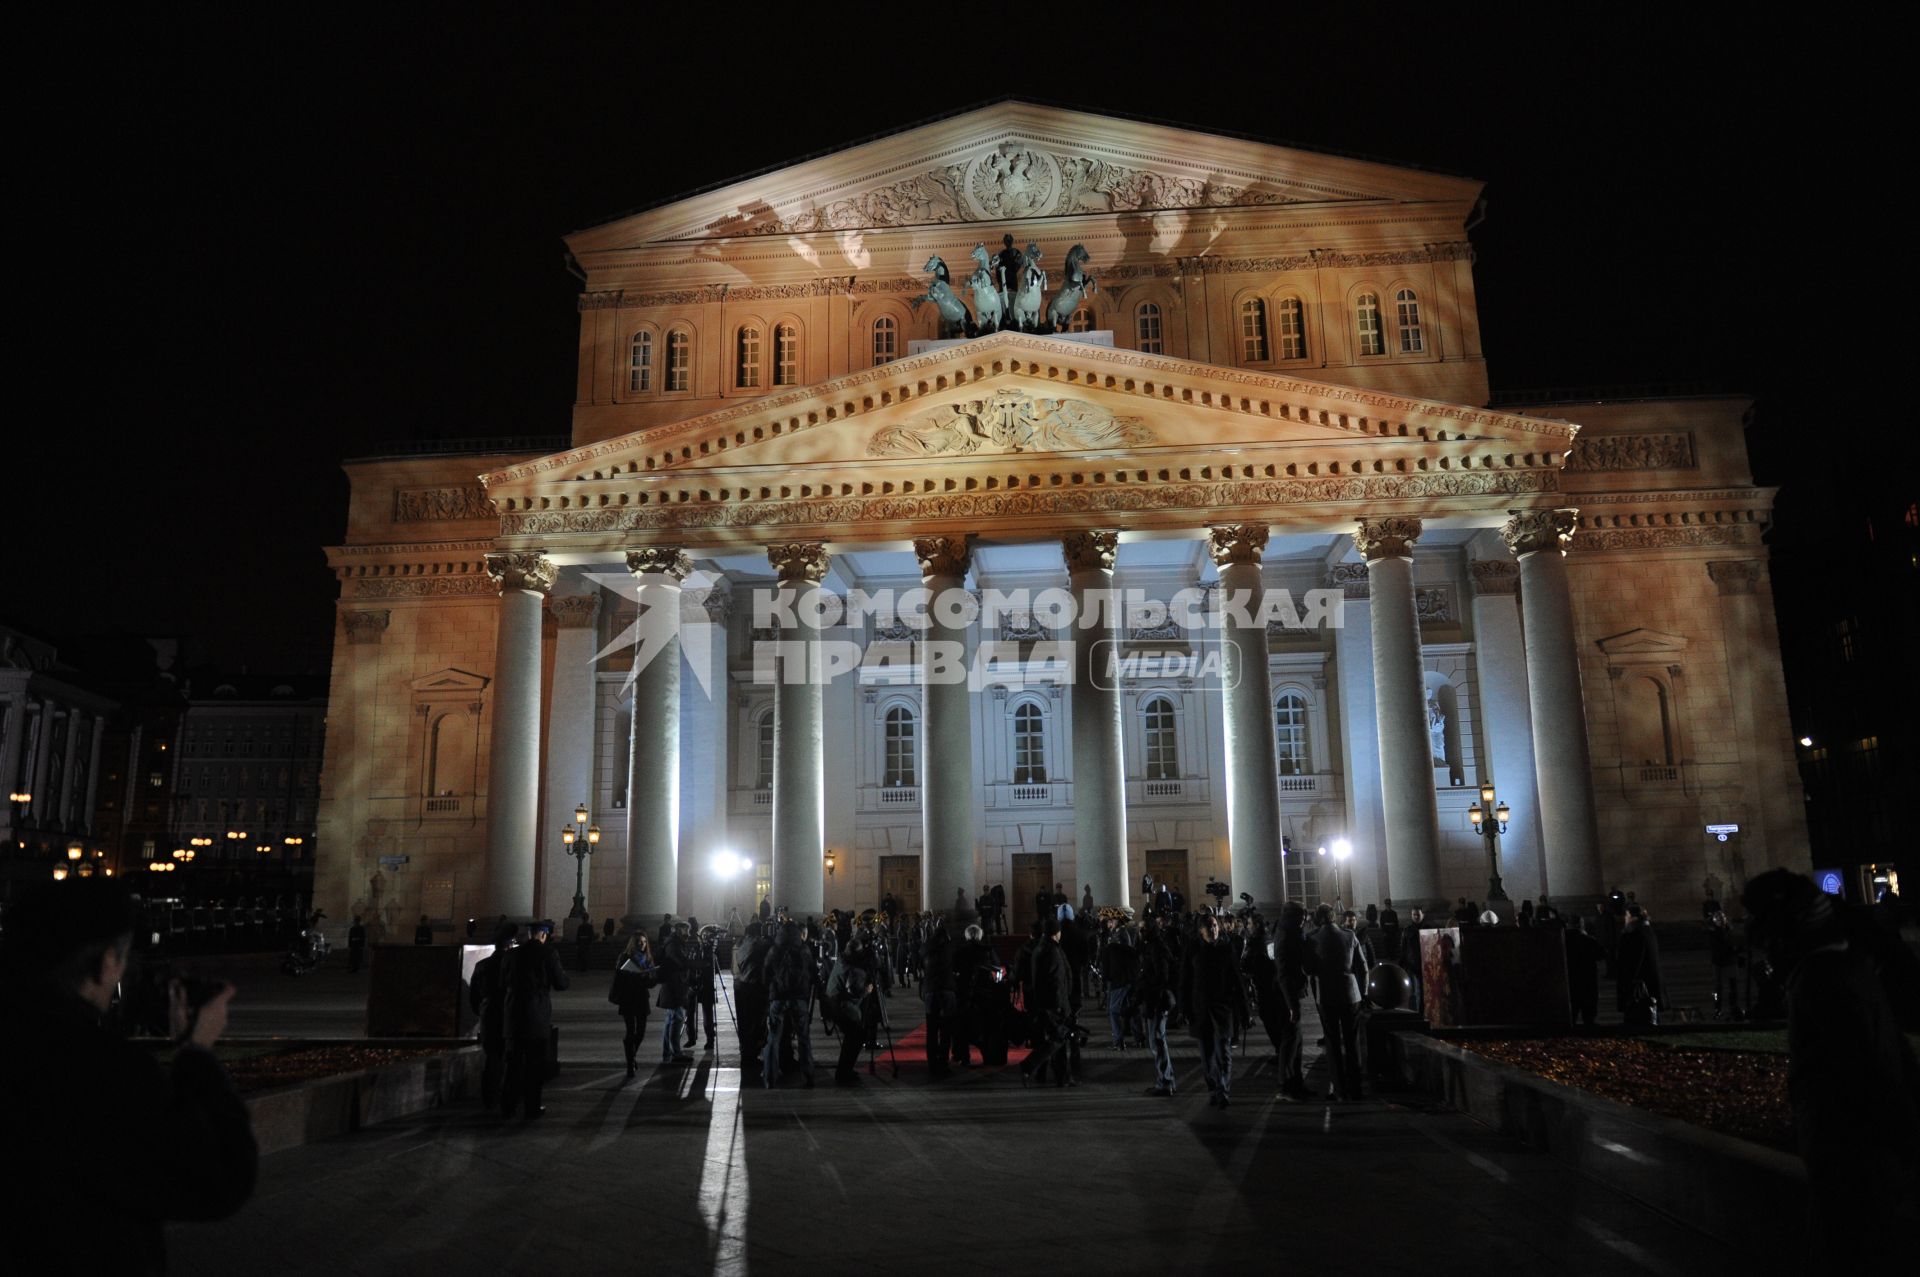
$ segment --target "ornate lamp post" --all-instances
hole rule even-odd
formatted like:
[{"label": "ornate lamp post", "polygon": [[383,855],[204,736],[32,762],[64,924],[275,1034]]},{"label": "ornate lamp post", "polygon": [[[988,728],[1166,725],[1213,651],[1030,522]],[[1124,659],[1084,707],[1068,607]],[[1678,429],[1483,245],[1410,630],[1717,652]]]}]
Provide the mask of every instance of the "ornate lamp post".
[{"label": "ornate lamp post", "polygon": [[576,889],[572,908],[568,915],[569,920],[586,920],[588,916],[584,896],[584,867],[587,859],[593,852],[601,837],[601,829],[596,825],[588,825],[589,811],[583,802],[575,810],[575,824],[564,827],[561,834],[565,853],[576,859]]},{"label": "ornate lamp post", "polygon": [[1496,790],[1492,781],[1484,781],[1480,787],[1479,801],[1469,808],[1468,817],[1477,833],[1485,840],[1489,863],[1490,883],[1487,894],[1488,901],[1508,899],[1503,887],[1498,865],[1498,838],[1506,832],[1512,811],[1504,801],[1495,806]]}]

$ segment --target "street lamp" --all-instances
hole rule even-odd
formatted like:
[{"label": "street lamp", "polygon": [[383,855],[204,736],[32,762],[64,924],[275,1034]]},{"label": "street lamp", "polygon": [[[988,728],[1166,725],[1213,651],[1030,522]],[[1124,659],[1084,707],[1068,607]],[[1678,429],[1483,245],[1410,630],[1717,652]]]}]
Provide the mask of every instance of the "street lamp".
[{"label": "street lamp", "polygon": [[572,908],[568,915],[569,920],[578,919],[584,921],[588,918],[584,895],[584,867],[586,860],[593,852],[602,835],[599,826],[588,824],[589,811],[582,802],[575,810],[575,824],[563,827],[561,835],[565,853],[576,860],[576,889]]},{"label": "street lamp", "polygon": [[836,864],[835,854],[830,850],[825,853],[824,862],[824,866],[829,879],[833,876]]},{"label": "street lamp", "polygon": [[1476,832],[1485,840],[1489,864],[1490,882],[1487,894],[1489,901],[1508,899],[1503,887],[1498,865],[1498,838],[1506,832],[1512,811],[1504,801],[1495,806],[1496,790],[1492,781],[1483,781],[1480,787],[1479,801],[1469,807],[1468,817]]}]

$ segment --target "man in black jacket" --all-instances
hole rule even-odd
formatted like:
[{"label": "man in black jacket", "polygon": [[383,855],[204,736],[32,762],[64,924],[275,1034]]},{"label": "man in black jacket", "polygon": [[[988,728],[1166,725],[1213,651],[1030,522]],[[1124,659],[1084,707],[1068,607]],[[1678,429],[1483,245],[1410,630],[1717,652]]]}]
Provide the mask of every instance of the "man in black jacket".
[{"label": "man in black jacket", "polygon": [[518,934],[518,925],[507,921],[498,926],[493,937],[494,951],[475,965],[469,988],[469,1005],[479,1019],[479,1039],[483,1049],[482,1096],[484,1106],[491,1109],[499,1102],[506,1057],[506,1043],[504,1021],[505,998],[504,977],[507,957]]},{"label": "man in black jacket", "polygon": [[1422,909],[1415,907],[1410,909],[1408,922],[1400,936],[1398,952],[1398,961],[1411,979],[1409,1010],[1420,1011],[1423,1005],[1423,959],[1421,941],[1421,932],[1425,919]]},{"label": "man in black jacket", "polygon": [[1587,933],[1584,918],[1575,916],[1571,928],[1563,932],[1572,1015],[1575,1023],[1593,1027],[1596,1021],[1599,996],[1599,966],[1605,959],[1605,950],[1596,938]]},{"label": "man in black jacket", "polygon": [[1164,939],[1162,918],[1150,914],[1142,923],[1140,953],[1135,983],[1134,1000],[1139,1010],[1146,1041],[1155,1061],[1155,1083],[1145,1091],[1148,1096],[1167,1097],[1173,1095],[1175,1077],[1167,1039],[1168,1017],[1175,1004],[1175,961]]},{"label": "man in black jacket", "polygon": [[507,1046],[507,1067],[501,1102],[502,1117],[511,1117],[518,1107],[528,1119],[543,1114],[542,1091],[551,1060],[552,1009],[551,991],[569,988],[569,980],[555,948],[549,943],[553,923],[540,921],[529,926],[529,942],[510,951],[504,964],[504,1027]]},{"label": "man in black jacket", "polygon": [[[116,1037],[103,1023],[127,967],[138,913],[123,882],[105,877],[34,885],[18,894],[6,914],[5,981],[0,1007],[9,1036],[0,1058],[0,1080],[11,1103],[5,1140],[16,1170],[7,1189],[9,1226],[2,1246],[12,1272],[48,1272],[48,1247],[56,1247],[61,1271],[92,1273],[158,1273],[165,1270],[164,1220],[221,1220],[238,1209],[253,1192],[258,1154],[247,1112],[211,1051],[225,1028],[233,988],[223,985],[196,1010],[178,981],[168,986],[168,1026],[177,1045],[170,1066],[163,1067],[154,1052]],[[139,1187],[115,1189],[114,1179],[137,1175]]]},{"label": "man in black jacket", "polygon": [[679,1036],[687,1021],[693,1001],[692,988],[698,954],[687,924],[683,922],[671,924],[666,942],[656,950],[656,964],[660,971],[656,1006],[666,1011],[661,1042],[663,1064],[692,1062],[692,1056],[685,1053],[679,1045]]},{"label": "man in black jacket", "polygon": [[1281,1033],[1279,1045],[1280,1096],[1293,1101],[1304,1101],[1312,1098],[1304,1079],[1303,1056],[1303,1009],[1308,990],[1308,959],[1303,931],[1305,917],[1303,906],[1290,900],[1283,907],[1276,947],[1275,975],[1276,989],[1280,1002]]},{"label": "man in black jacket", "polygon": [[1232,1073],[1232,1043],[1235,1035],[1250,1026],[1251,1017],[1241,965],[1232,946],[1223,938],[1217,918],[1205,912],[1197,920],[1195,941],[1183,966],[1182,999],[1192,1030],[1201,1041],[1205,1076],[1210,1093],[1210,1106],[1228,1108]]},{"label": "man in black jacket", "polygon": [[1358,1011],[1367,970],[1353,931],[1333,921],[1331,908],[1321,904],[1315,914],[1316,929],[1307,937],[1319,991],[1318,1007],[1335,1083],[1328,1096],[1330,1100],[1356,1100],[1360,1098],[1361,1082],[1357,1047]]},{"label": "man in black jacket", "polygon": [[1030,1074],[1036,1082],[1044,1081],[1048,1064],[1052,1062],[1056,1086],[1076,1085],[1068,1067],[1067,1051],[1071,1009],[1071,969],[1060,943],[1062,921],[1056,912],[1041,918],[1042,934],[1032,953],[1027,1000],[1034,1049],[1021,1066],[1023,1074]]},{"label": "man in black jacket", "polygon": [[809,1089],[814,1085],[810,1030],[811,1000],[818,975],[813,950],[802,941],[799,925],[790,920],[781,925],[778,937],[766,960],[768,1001],[767,1038],[762,1057],[762,1084],[770,1088],[778,1084],[783,1036],[787,1032],[795,1033],[797,1061]]},{"label": "man in black jacket", "polygon": [[1615,951],[1615,968],[1617,1007],[1629,1024],[1647,1024],[1657,1022],[1657,1011],[1664,1003],[1659,950],[1651,925],[1642,908],[1636,903],[1626,908],[1625,925]]},{"label": "man in black jacket", "polygon": [[359,914],[354,916],[347,933],[349,963],[348,963],[349,974],[357,974],[363,963],[367,940],[366,929]]},{"label": "man in black jacket", "polygon": [[733,988],[736,1000],[742,1062],[745,1069],[758,1069],[766,1037],[768,1002],[766,962],[773,947],[771,940],[765,935],[763,924],[757,917],[746,925],[744,947],[735,959],[736,977]]}]

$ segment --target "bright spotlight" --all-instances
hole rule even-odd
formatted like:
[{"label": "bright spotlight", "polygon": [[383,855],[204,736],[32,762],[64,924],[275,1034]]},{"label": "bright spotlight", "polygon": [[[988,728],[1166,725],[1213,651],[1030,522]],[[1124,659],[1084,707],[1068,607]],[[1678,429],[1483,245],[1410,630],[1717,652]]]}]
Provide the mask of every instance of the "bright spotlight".
[{"label": "bright spotlight", "polygon": [[1344,860],[1352,854],[1352,844],[1347,839],[1337,839],[1332,845],[1333,854],[1337,859]]},{"label": "bright spotlight", "polygon": [[724,879],[732,877],[739,872],[744,858],[737,856],[730,851],[722,851],[714,854],[711,861],[711,867],[716,876]]}]

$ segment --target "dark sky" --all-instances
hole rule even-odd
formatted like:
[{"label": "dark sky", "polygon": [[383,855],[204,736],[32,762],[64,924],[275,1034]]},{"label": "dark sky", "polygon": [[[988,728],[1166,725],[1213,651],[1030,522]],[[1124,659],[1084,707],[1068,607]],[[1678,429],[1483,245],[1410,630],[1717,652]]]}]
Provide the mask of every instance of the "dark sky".
[{"label": "dark sky", "polygon": [[[1837,36],[1740,17],[1720,25],[1652,10],[1537,7],[1551,21],[1498,27],[1429,7],[1342,5],[1337,25],[1274,5],[1258,23],[1201,16],[1173,37],[1102,23],[1098,9],[945,8],[936,27],[914,30],[911,6],[808,8],[799,32],[739,6],[705,30],[664,25],[651,5],[554,14],[418,8],[380,20],[316,10],[249,16],[168,13],[42,30],[17,48],[44,76],[16,118],[15,188],[33,233],[15,235],[15,306],[29,331],[10,423],[4,618],[41,634],[108,629],[194,633],[217,659],[264,668],[324,667],[334,592],[319,547],[340,537],[346,490],[337,463],[389,439],[566,433],[573,390],[577,281],[564,270],[560,235],[621,211],[1009,92],[1463,173],[1488,181],[1488,219],[1475,231],[1481,316],[1496,391],[1622,383],[1698,383],[1760,396],[1759,435],[1785,437],[1829,392],[1812,381],[1849,319],[1814,277],[1877,229],[1827,222],[1823,203],[1851,189],[1855,153],[1873,145],[1859,66]],[[1818,513],[1832,496],[1820,474],[1798,473],[1781,509]]]}]

